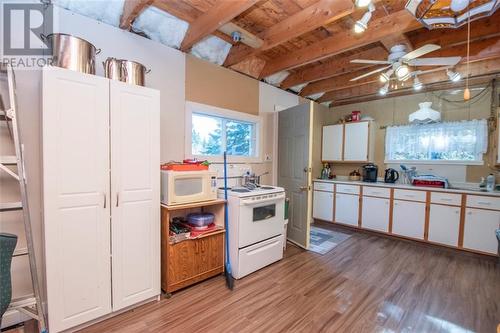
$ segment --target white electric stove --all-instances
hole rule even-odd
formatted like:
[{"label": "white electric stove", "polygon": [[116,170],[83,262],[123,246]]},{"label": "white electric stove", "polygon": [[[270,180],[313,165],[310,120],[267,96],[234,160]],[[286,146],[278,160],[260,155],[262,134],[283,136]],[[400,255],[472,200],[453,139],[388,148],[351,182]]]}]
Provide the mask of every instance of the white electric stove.
[{"label": "white electric stove", "polygon": [[[264,185],[257,187],[252,186],[232,188],[228,190],[229,246],[229,254],[233,278],[238,279],[283,258],[283,243],[285,193],[284,188]],[[224,198],[224,190],[219,189],[218,194],[219,198]]]}]

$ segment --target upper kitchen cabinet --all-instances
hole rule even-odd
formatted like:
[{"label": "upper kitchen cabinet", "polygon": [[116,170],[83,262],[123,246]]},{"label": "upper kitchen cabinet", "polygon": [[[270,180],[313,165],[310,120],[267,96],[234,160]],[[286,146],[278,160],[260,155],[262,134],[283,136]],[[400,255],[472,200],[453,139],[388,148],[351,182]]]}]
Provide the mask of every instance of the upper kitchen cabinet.
[{"label": "upper kitchen cabinet", "polygon": [[322,150],[322,160],[333,162],[370,162],[373,158],[373,135],[374,131],[370,128],[374,125],[369,121],[361,121],[357,122],[325,126],[323,127]]},{"label": "upper kitchen cabinet", "polygon": [[323,127],[322,147],[322,161],[342,161],[343,155],[343,142],[344,124],[339,124],[337,125],[331,125]]}]

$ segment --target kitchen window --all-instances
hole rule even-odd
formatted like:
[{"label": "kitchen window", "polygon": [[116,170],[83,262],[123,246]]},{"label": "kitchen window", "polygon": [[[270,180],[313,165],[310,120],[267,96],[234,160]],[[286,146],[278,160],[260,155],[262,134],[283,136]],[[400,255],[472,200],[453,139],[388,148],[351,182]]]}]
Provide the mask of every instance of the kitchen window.
[{"label": "kitchen window", "polygon": [[487,120],[478,120],[440,123],[421,125],[393,126],[387,127],[386,133],[385,150],[385,163],[413,162],[453,164],[462,164],[466,165],[483,164],[483,154],[486,153],[488,145],[488,131]]},{"label": "kitchen window", "polygon": [[218,160],[222,155],[225,150],[231,160],[250,161],[258,158],[259,148],[258,150],[259,136],[260,118],[256,116],[241,114],[237,112],[227,110],[221,111],[221,109],[189,102],[190,104],[189,120],[188,118],[190,136],[188,144],[190,149],[187,155],[192,157],[205,158],[212,160]]}]

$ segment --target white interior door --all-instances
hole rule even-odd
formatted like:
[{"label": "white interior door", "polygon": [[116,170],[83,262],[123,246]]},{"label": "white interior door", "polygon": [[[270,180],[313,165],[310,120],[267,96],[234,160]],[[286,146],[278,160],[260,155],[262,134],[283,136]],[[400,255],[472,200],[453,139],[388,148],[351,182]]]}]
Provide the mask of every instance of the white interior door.
[{"label": "white interior door", "polygon": [[109,80],[95,76],[57,68],[44,68],[43,73],[43,181],[45,249],[49,327],[51,332],[58,332],[97,318],[111,312],[110,220],[109,201]]},{"label": "white interior door", "polygon": [[111,143],[112,245],[113,310],[115,311],[160,294],[160,195],[159,191],[160,179],[160,97],[158,91],[110,80],[111,134]]},{"label": "white interior door", "polygon": [[287,238],[298,245],[305,248],[309,247],[309,223],[311,194],[310,175],[311,161],[312,159],[310,146],[311,142],[311,117],[312,113],[310,103],[307,103],[279,112],[278,153],[279,157],[278,162],[278,184],[286,189],[286,193],[290,200],[289,213],[289,221],[287,231]]},{"label": "white interior door", "polygon": [[346,123],[344,129],[345,133],[344,150],[344,161],[368,161],[368,151],[369,129],[369,122],[355,122],[351,123]]}]

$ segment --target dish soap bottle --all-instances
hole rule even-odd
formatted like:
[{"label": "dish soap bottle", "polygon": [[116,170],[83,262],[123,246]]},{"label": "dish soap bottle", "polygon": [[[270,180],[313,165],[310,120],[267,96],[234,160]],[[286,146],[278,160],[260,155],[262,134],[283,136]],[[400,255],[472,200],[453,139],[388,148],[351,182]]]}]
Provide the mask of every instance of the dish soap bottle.
[{"label": "dish soap bottle", "polygon": [[489,192],[493,192],[495,187],[495,176],[493,174],[489,174],[487,177],[486,182],[486,190]]},{"label": "dish soap bottle", "polygon": [[324,163],[323,166],[321,173],[321,179],[328,179],[329,173],[329,167],[328,163]]}]

